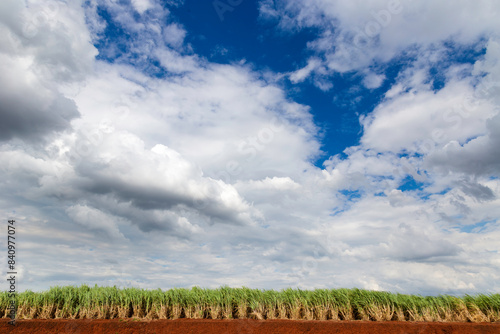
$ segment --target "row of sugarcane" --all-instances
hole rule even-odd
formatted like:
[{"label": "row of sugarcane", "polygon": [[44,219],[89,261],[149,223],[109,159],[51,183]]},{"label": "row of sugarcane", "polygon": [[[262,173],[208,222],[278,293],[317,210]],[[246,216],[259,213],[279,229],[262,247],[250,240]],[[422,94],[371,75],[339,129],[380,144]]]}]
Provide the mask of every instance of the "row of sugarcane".
[{"label": "row of sugarcane", "polygon": [[[409,321],[495,322],[500,322],[500,294],[453,296],[448,295],[428,296],[411,295],[355,289],[318,289],[314,290],[286,289],[280,291],[223,287],[216,289],[203,289],[199,287],[149,290],[136,288],[103,287],[76,286],[52,287],[47,291],[41,292],[24,291],[16,295],[16,319],[103,319],[128,318],[151,319],[249,319],[336,320]],[[0,291],[0,310],[4,317],[9,317],[9,293]]]}]

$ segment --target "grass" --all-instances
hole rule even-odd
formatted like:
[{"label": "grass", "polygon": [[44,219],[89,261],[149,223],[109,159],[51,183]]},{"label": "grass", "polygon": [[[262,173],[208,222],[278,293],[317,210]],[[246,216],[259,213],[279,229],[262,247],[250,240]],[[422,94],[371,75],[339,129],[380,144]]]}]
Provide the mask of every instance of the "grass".
[{"label": "grass", "polygon": [[[385,292],[354,289],[322,289],[312,290],[286,289],[281,291],[223,287],[216,289],[204,289],[197,287],[189,289],[177,288],[166,290],[147,290],[134,288],[120,289],[116,287],[78,286],[52,287],[47,291],[36,293],[28,290],[17,294],[17,319],[129,319],[176,319],[181,318],[204,319],[243,319],[247,318],[262,319],[321,320],[422,321],[489,322],[500,322],[500,294],[482,295],[457,297],[445,295],[435,297],[399,294]],[[7,292],[0,292],[0,309],[4,318],[9,317],[9,301]]]}]

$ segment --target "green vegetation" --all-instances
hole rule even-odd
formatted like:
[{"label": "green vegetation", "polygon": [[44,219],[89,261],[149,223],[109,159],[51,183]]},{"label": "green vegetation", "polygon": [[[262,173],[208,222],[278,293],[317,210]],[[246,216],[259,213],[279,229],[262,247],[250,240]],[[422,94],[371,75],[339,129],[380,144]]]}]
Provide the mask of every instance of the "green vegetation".
[{"label": "green vegetation", "polygon": [[[79,286],[53,287],[48,291],[37,293],[27,291],[17,294],[17,319],[49,319],[56,318],[79,319],[109,319],[113,318],[162,319],[192,318],[197,319],[232,319],[236,318],[315,320],[432,321],[491,322],[500,322],[500,294],[455,297],[446,295],[429,297],[352,289],[320,289],[311,291],[295,289],[286,289],[281,291],[223,287],[216,289],[204,289],[196,287],[189,289],[176,288],[164,291],[130,288],[102,287]],[[4,318],[8,317],[8,292],[0,292],[0,308]]]}]

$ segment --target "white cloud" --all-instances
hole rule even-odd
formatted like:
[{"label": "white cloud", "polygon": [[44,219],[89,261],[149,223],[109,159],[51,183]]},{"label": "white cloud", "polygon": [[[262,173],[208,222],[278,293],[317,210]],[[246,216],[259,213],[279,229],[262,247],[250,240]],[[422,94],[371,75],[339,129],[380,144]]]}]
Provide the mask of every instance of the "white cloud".
[{"label": "white cloud", "polygon": [[385,75],[378,75],[374,73],[368,73],[363,79],[363,83],[366,88],[371,89],[375,89],[380,87],[383,83],[386,78]]},{"label": "white cloud", "polygon": [[295,182],[289,177],[275,177],[271,178],[267,177],[263,180],[255,181],[250,181],[245,184],[253,189],[262,190],[267,190],[265,189],[281,191],[282,190],[292,190],[299,189],[300,185]]},{"label": "white cloud", "polygon": [[108,215],[96,209],[90,208],[86,206],[82,205],[77,205],[66,208],[69,217],[77,223],[89,228],[103,231],[111,237],[118,238],[123,238],[123,236],[120,232],[114,221],[116,218]]},{"label": "white cloud", "polygon": [[58,2],[32,3],[26,8],[21,1],[2,1],[0,12],[2,44],[0,50],[0,84],[2,88],[0,95],[2,101],[0,129],[0,141],[16,138],[36,143],[54,132],[59,132],[70,128],[70,121],[79,116],[75,103],[61,94],[61,87],[80,82],[92,68],[92,61],[97,52],[93,46],[89,44],[90,38],[85,26],[82,10],[77,2],[68,5]]},{"label": "white cloud", "polygon": [[302,82],[303,81],[310,75],[312,71],[316,70],[318,66],[320,66],[321,63],[319,59],[312,58],[308,60],[308,62],[306,66],[294,72],[290,75],[290,80],[294,83]]},{"label": "white cloud", "polygon": [[[499,170],[498,151],[500,136],[500,116],[498,112],[500,84],[498,84],[500,76],[500,64],[497,57],[500,53],[500,44],[495,40],[490,40],[484,60],[476,62],[474,69],[475,73],[485,75],[470,95],[466,96],[462,113],[453,115],[454,127],[460,126],[461,131],[464,127],[463,123],[469,124],[480,118],[483,126],[483,130],[476,134],[468,134],[467,141],[461,140],[455,137],[440,149],[432,153],[426,162],[431,166],[435,166],[442,171],[453,171],[465,173],[471,175],[497,175]],[[483,111],[490,109],[487,119],[479,116]]]},{"label": "white cloud", "polygon": [[486,131],[486,120],[496,114],[495,106],[485,100],[477,100],[478,106],[471,110],[467,97],[472,97],[474,92],[469,82],[451,82],[437,93],[427,89],[401,94],[378,105],[373,112],[361,120],[364,130],[364,134],[361,140],[362,144],[368,147],[383,151],[401,152],[405,150],[412,152],[428,153],[434,150],[436,146],[441,147],[451,140],[457,140],[463,142],[472,137],[478,136]]},{"label": "white cloud", "polygon": [[268,0],[260,2],[260,13],[263,18],[277,20],[281,29],[293,31],[311,27],[320,29],[321,33],[317,39],[309,42],[308,47],[324,60],[323,64],[333,72],[341,73],[368,68],[371,65],[387,62],[413,47],[419,52],[424,52],[430,48],[441,48],[443,42],[452,39],[456,43],[468,44],[475,43],[481,38],[487,37],[498,31],[499,26],[497,18],[500,9],[494,0],[484,1],[480,3],[471,3],[465,0],[452,3],[444,1],[424,1],[414,2],[405,0],[345,1],[328,2],[316,0],[306,2],[294,0]]},{"label": "white cloud", "polygon": [[[467,43],[496,28],[494,7],[485,14],[483,4],[460,3],[473,17],[459,20],[460,12],[438,3],[425,5],[402,2],[403,10],[360,52],[348,41],[349,33],[375,19],[370,11],[386,10],[390,2],[328,2],[268,1],[261,3],[262,15],[281,17],[284,28],[318,26],[323,30],[320,37],[308,45],[317,53],[299,70],[288,74],[291,81],[299,83],[311,76],[313,83],[327,90],[331,71],[358,71],[367,88],[379,88],[386,78],[379,68],[365,69],[374,62],[387,61],[416,42],[419,59],[404,68],[375,110],[361,119],[364,130],[360,143],[327,160],[321,169],[311,164],[321,153],[311,109],[290,99],[274,73],[261,73],[244,64],[216,65],[193,53],[185,55],[187,30],[171,20],[169,11],[152,2],[132,2],[132,6],[103,0],[111,15],[138,42],[113,64],[93,59],[96,54],[89,37],[98,38],[105,24],[96,15],[96,2],[89,3],[85,12],[78,6],[62,5],[48,24],[39,26],[31,39],[22,36],[22,22],[1,14],[2,95],[15,107],[47,112],[21,136],[28,138],[40,124],[48,124],[39,135],[52,134],[43,142],[32,144],[5,137],[0,147],[1,216],[19,218],[24,250],[24,286],[38,290],[53,285],[85,282],[149,288],[200,285],[214,287],[225,284],[280,289],[291,285],[310,288],[357,287],[411,293],[466,293],[498,291],[500,279],[498,268],[499,209],[498,150],[498,44],[491,38],[485,56],[473,65],[448,65],[444,88],[435,93],[429,80],[428,67],[446,58],[439,44],[444,39]],[[148,61],[134,63],[134,55],[148,55],[161,62],[167,77],[150,75]],[[26,8],[22,2],[6,1],[0,7],[15,13],[43,12],[43,6]],[[414,190],[401,187],[411,176],[419,184]],[[49,108],[55,101],[74,103],[71,108]],[[323,27],[327,21],[336,25],[338,30]],[[429,25],[437,32],[427,35]],[[143,13],[138,19],[133,10]]]},{"label": "white cloud", "polygon": [[133,5],[135,10],[141,14],[142,14],[147,10],[153,8],[153,5],[150,0],[131,0],[132,4]]},{"label": "white cloud", "polygon": [[444,146],[441,150],[434,152],[428,158],[427,163],[432,166],[436,166],[447,171],[451,170],[461,172],[472,175],[498,175],[500,168],[500,163],[499,159],[500,153],[500,114],[486,121],[487,130],[488,134],[477,137],[466,143],[461,144],[457,141],[451,141]]},{"label": "white cloud", "polygon": [[177,24],[174,23],[167,26],[167,27],[163,29],[163,34],[166,42],[170,45],[175,48],[179,48],[183,44],[185,36],[186,36],[186,31],[181,27]]}]

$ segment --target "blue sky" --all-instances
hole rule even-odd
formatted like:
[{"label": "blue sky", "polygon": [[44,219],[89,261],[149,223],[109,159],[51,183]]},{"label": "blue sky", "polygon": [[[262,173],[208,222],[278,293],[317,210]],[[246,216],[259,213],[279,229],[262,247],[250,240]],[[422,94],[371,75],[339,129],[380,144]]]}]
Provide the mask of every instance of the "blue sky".
[{"label": "blue sky", "polygon": [[359,288],[421,294],[497,292],[500,273],[499,251],[500,135],[499,97],[500,53],[498,16],[500,8],[493,0],[472,4],[468,2],[389,0],[358,1],[238,0],[203,1],[185,0],[94,0],[69,2],[56,0],[6,0],[0,6],[0,100],[1,214],[18,222],[20,289],[43,290],[55,285],[99,284],[148,288],[242,286],[271,289],[291,288]]}]

